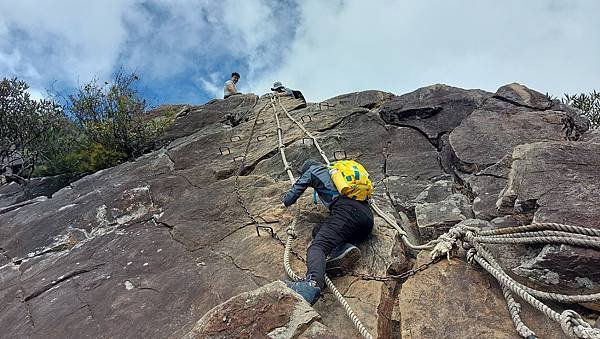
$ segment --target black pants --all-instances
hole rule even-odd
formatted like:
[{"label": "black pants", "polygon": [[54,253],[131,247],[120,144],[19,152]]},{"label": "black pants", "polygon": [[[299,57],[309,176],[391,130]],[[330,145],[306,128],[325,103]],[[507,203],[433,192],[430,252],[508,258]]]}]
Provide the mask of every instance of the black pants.
[{"label": "black pants", "polygon": [[330,214],[325,222],[317,225],[313,230],[313,240],[307,252],[307,272],[322,290],[325,284],[324,280],[326,265],[326,258],[335,247],[344,243],[355,243],[366,239],[371,232],[373,227],[373,216],[368,203],[356,201],[345,197],[341,197],[336,200],[331,208]]}]

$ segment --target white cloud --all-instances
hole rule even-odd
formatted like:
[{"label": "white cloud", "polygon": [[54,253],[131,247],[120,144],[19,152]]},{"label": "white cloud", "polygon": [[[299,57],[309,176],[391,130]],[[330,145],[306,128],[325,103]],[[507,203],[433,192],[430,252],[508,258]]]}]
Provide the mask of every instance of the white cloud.
[{"label": "white cloud", "polygon": [[38,89],[34,88],[30,88],[26,91],[30,94],[31,99],[36,100],[46,99],[45,91]]},{"label": "white cloud", "polygon": [[[3,16],[0,20],[1,33],[0,46],[0,71],[5,75],[22,77],[32,84],[41,86],[55,79],[67,81],[74,85],[79,80],[87,82],[94,76],[107,77],[112,71],[118,54],[126,35],[121,20],[122,14],[131,7],[118,0],[112,0],[97,2],[85,2],[74,0],[55,1],[51,2],[28,0],[0,2],[0,12]],[[7,58],[18,54],[19,60],[17,67],[8,62]]]},{"label": "white cloud", "polygon": [[208,78],[204,77],[200,78],[199,81],[203,89],[208,93],[216,98],[221,98],[224,94],[223,85],[221,82],[222,75],[218,73],[211,73]]},{"label": "white cloud", "polygon": [[151,78],[159,80],[175,76],[183,72],[193,72],[210,73],[218,70],[221,74],[219,82],[225,82],[232,71],[242,72],[241,69],[248,69],[247,74],[242,74],[241,89],[248,89],[249,80],[263,73],[265,69],[272,68],[285,48],[291,41],[295,19],[292,13],[294,6],[275,0],[217,1],[199,0],[190,0],[183,2],[145,1],[146,6],[138,8],[134,15],[127,15],[125,19],[132,29],[132,36],[137,36],[125,52],[126,64],[131,68],[143,69]]},{"label": "white cloud", "polygon": [[600,47],[594,40],[600,29],[600,22],[595,17],[600,9],[600,2],[579,0],[567,3],[558,0],[506,1],[478,0],[455,2],[436,0],[414,2],[387,0],[288,1],[270,0],[192,0],[170,1],[163,0],[51,1],[20,0],[0,2],[0,75],[23,77],[32,87],[44,88],[55,79],[73,85],[89,81],[94,75],[104,80],[119,66],[136,70],[144,81],[176,89],[185,83],[185,92],[195,87],[220,98],[223,84],[234,70],[243,74],[238,87],[245,92],[266,93],[274,81],[281,81],[288,87],[302,90],[309,100],[314,101],[357,90],[378,89],[401,94],[432,83],[444,83],[466,88],[480,88],[493,91],[502,84],[518,81],[537,89],[559,95],[563,92],[580,92],[598,88]]},{"label": "white cloud", "polygon": [[[160,82],[178,77],[204,85],[197,80],[199,75],[218,71],[222,74],[219,79],[212,79],[210,85],[227,80],[231,71],[250,67],[250,74],[243,74],[248,81],[254,72],[261,72],[272,65],[271,60],[280,54],[274,50],[282,40],[277,38],[284,26],[288,31],[291,23],[285,3],[274,0],[228,1],[218,2],[210,0],[188,0],[173,2],[160,0],[134,1],[125,2],[120,0],[85,2],[74,0],[65,0],[50,2],[25,0],[17,2],[0,2],[0,72],[9,76],[18,76],[34,86],[44,87],[55,80],[74,87],[95,77],[105,80],[119,66],[138,72],[146,82]],[[215,94],[214,88],[208,90],[206,82],[204,86],[210,94]],[[283,16],[273,15],[278,8],[284,8],[278,12]]]},{"label": "white cloud", "polygon": [[251,87],[256,90],[267,88],[276,79],[293,88],[301,89],[309,100],[318,100],[356,90],[375,89],[403,93],[434,83],[443,83],[468,88],[481,88],[493,91],[503,84],[518,81],[539,90],[554,93],[587,91],[598,87],[599,69],[600,46],[593,41],[600,30],[600,23],[595,17],[600,10],[600,3],[591,1],[574,1],[563,7],[560,2],[534,1],[466,1],[458,2],[440,1],[402,2],[389,0],[328,2],[313,0],[300,1],[302,16],[298,36],[280,66],[256,80]]}]

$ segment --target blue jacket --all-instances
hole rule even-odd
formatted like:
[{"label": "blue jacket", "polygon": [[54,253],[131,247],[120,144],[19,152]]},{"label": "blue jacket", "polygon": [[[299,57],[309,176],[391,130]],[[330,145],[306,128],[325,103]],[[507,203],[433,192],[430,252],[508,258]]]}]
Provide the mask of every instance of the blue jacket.
[{"label": "blue jacket", "polygon": [[283,202],[285,206],[289,206],[295,203],[302,194],[309,186],[315,189],[315,190],[323,204],[328,208],[330,208],[332,204],[339,195],[339,193],[331,179],[327,167],[323,165],[314,165],[309,167],[295,183],[284,197]]}]

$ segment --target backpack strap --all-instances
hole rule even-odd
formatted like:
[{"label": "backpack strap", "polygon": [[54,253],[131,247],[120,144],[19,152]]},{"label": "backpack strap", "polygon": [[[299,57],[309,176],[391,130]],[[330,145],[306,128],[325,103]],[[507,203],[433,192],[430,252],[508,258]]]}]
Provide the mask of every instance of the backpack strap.
[{"label": "backpack strap", "polygon": [[[341,194],[336,190],[332,190],[326,189],[326,192],[332,195],[332,198],[337,196]],[[316,206],[318,203],[317,194],[317,190],[313,190],[313,202]]]}]

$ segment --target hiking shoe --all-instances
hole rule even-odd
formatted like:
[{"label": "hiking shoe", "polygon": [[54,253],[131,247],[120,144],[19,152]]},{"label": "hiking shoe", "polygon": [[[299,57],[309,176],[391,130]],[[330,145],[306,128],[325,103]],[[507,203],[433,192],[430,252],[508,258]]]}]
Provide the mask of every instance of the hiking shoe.
[{"label": "hiking shoe", "polygon": [[285,282],[288,287],[293,290],[297,293],[301,295],[311,306],[317,301],[319,297],[321,292],[320,288],[316,286],[316,282],[307,278],[306,280],[296,281],[297,282],[287,281]]},{"label": "hiking shoe", "polygon": [[326,273],[330,276],[334,277],[338,277],[343,275],[349,272],[352,267],[356,264],[361,257],[360,250],[355,246],[349,243],[345,243],[335,248],[330,255],[326,262]]}]

